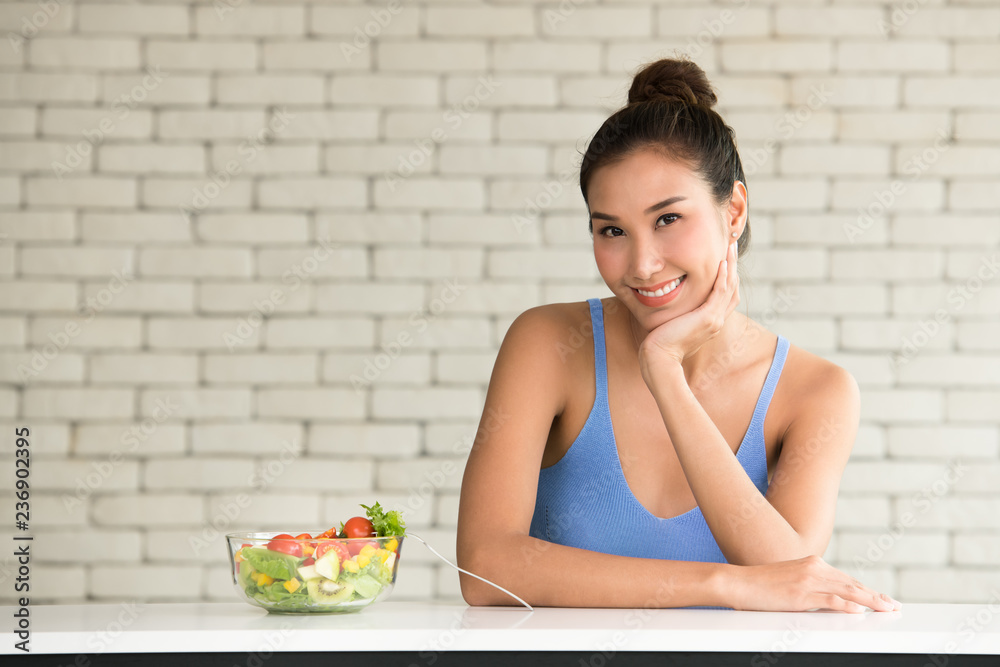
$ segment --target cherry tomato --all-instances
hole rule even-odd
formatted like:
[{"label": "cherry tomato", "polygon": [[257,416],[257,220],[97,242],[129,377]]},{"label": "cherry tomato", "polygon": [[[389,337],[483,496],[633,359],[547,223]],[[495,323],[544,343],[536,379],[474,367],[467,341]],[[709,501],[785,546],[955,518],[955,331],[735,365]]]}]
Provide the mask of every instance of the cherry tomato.
[{"label": "cherry tomato", "polygon": [[317,536],[317,539],[335,538],[338,537],[338,532],[336,526],[335,526]]},{"label": "cherry tomato", "polygon": [[374,541],[351,540],[347,542],[347,550],[353,557],[359,554],[363,547],[369,545],[376,549],[379,549],[379,544]]},{"label": "cherry tomato", "polygon": [[302,533],[298,535],[293,539],[300,540],[311,540],[312,538],[310,534],[308,533]]},{"label": "cherry tomato", "polygon": [[342,542],[329,541],[319,542],[314,555],[317,560],[329,551],[333,551],[337,553],[341,563],[351,558],[347,548]]},{"label": "cherry tomato", "polygon": [[306,566],[311,565],[315,563],[315,559],[311,556],[307,558],[302,562],[302,566]]},{"label": "cherry tomato", "polygon": [[345,523],[342,537],[351,538],[376,537],[376,534],[372,522],[368,519],[363,517],[353,517]]},{"label": "cherry tomato", "polygon": [[297,557],[302,557],[302,545],[294,540],[290,534],[279,534],[272,539],[267,545],[267,549],[274,551],[282,552]]}]

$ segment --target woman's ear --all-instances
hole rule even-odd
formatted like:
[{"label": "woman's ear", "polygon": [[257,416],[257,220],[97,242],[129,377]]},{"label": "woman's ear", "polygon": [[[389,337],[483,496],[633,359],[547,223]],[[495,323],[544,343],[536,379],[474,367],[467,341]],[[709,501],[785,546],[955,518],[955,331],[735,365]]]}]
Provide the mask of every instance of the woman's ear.
[{"label": "woman's ear", "polygon": [[733,192],[729,204],[726,223],[730,229],[737,232],[737,236],[742,234],[747,216],[748,206],[748,193],[745,184],[738,180],[734,182]]}]

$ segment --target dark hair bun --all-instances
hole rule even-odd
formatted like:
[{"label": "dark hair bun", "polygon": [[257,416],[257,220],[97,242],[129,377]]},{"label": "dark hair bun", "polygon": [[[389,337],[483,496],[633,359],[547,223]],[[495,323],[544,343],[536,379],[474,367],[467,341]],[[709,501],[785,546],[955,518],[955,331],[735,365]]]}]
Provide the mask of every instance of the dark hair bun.
[{"label": "dark hair bun", "polygon": [[686,60],[664,58],[648,64],[634,78],[628,94],[628,105],[652,100],[656,100],[702,106],[711,108],[718,102],[717,97],[704,71],[696,63]]}]

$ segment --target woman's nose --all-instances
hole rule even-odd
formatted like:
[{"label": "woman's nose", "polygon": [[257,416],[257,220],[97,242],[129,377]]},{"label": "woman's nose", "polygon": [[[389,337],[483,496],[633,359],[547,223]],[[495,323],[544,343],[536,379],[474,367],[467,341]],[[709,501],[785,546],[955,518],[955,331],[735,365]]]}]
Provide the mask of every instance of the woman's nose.
[{"label": "woman's nose", "polygon": [[635,243],[633,249],[633,273],[635,277],[642,280],[646,280],[655,275],[663,268],[664,264],[662,257],[653,243],[640,240]]}]

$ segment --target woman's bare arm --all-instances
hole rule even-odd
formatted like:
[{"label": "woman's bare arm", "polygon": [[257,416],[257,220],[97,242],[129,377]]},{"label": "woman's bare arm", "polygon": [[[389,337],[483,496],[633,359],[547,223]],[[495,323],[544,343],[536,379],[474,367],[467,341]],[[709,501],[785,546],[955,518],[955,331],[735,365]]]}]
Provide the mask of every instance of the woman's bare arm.
[{"label": "woman's bare arm", "polygon": [[[879,610],[893,609],[878,594],[813,555],[798,560],[752,566],[624,557],[555,544],[529,536],[542,455],[553,419],[560,414],[574,380],[557,351],[557,345],[568,340],[574,332],[574,323],[559,306],[529,309],[512,324],[499,353],[489,387],[481,425],[466,465],[460,501],[457,552],[459,566],[508,589],[532,605],[576,607],[659,607],[722,606],[744,609],[795,611],[826,609],[853,612],[862,611],[864,606]],[[460,575],[463,596],[470,605],[513,605],[517,602],[502,592],[469,576]]]}]

